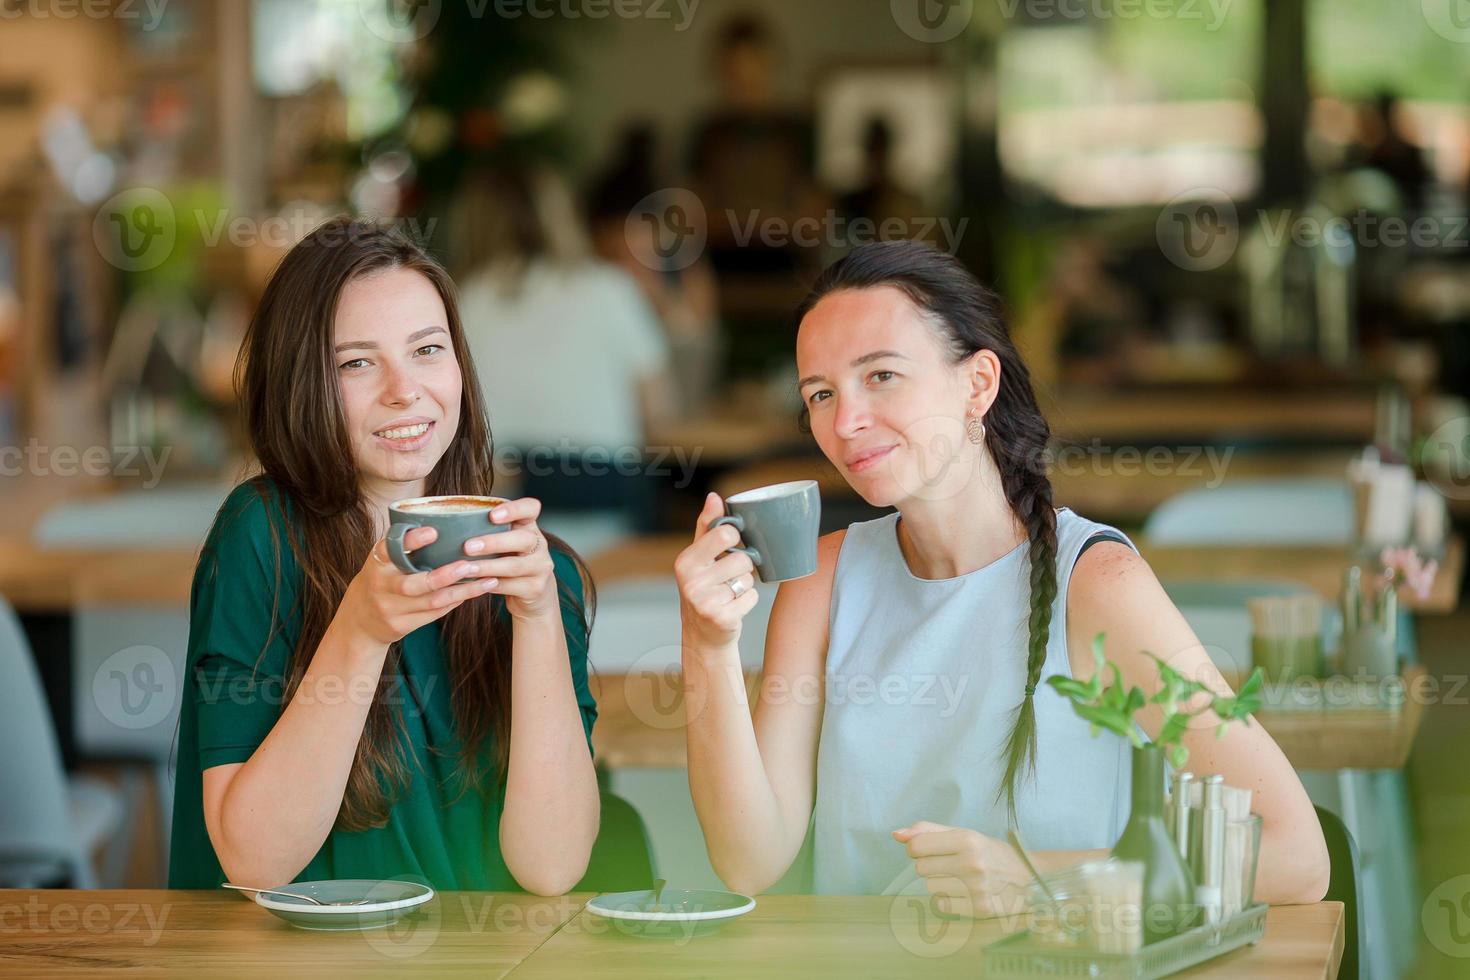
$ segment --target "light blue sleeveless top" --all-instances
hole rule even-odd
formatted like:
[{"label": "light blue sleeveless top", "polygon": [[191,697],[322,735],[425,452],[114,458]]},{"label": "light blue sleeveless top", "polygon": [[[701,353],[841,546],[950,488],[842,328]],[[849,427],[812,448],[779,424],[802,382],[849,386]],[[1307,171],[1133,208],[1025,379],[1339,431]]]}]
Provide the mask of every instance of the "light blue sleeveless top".
[{"label": "light blue sleeveless top", "polygon": [[[927,580],[913,576],[898,546],[896,514],[850,526],[841,548],[832,585],[825,705],[819,745],[814,816],[814,887],[819,894],[873,894],[896,891],[912,878],[912,861],[889,833],[921,819],[967,828],[1004,840],[1008,819],[1004,796],[997,797],[1004,771],[1006,739],[1024,694],[1029,594],[1027,542],[984,567],[955,578]],[[1034,697],[1037,726],[1036,775],[1024,773],[1017,786],[1018,828],[1027,847],[1035,850],[1109,848],[1117,841],[1127,820],[1130,792],[1130,742],[1114,733],[1100,732],[1095,738],[1064,697],[1039,682]],[[1058,586],[1041,680],[1053,674],[1072,676],[1067,650],[1066,600],[1072,568],[1086,541],[1103,532],[1132,544],[1123,533],[1060,508],[1057,515]]]}]

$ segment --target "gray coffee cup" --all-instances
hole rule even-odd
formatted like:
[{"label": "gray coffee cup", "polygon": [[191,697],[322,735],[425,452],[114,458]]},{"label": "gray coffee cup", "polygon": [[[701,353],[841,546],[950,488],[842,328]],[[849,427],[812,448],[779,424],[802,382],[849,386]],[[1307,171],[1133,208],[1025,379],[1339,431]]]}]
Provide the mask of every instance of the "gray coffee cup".
[{"label": "gray coffee cup", "polygon": [[817,481],[805,480],[767,486],[735,494],[725,500],[726,515],[711,522],[711,528],[729,524],[740,533],[743,545],[734,549],[750,557],[762,582],[771,583],[801,578],[814,573],[817,568],[817,544],[820,522],[820,498]]},{"label": "gray coffee cup", "polygon": [[[464,545],[470,538],[509,530],[511,525],[491,523],[489,512],[506,501],[501,497],[471,495],[447,495],[404,499],[390,505],[390,528],[386,538],[387,551],[394,564],[407,574],[431,571],[459,560],[479,560],[499,556],[491,555],[475,558],[464,553]],[[419,527],[434,527],[438,534],[434,542],[410,552],[404,546],[404,535]]]}]

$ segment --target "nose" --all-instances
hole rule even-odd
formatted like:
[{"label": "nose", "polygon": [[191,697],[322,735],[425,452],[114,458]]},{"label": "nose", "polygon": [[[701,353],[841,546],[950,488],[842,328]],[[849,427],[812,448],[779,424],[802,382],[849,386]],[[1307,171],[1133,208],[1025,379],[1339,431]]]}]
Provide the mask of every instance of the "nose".
[{"label": "nose", "polygon": [[399,408],[407,407],[417,401],[420,396],[419,386],[410,371],[390,366],[386,376],[381,398],[383,403],[388,407]]},{"label": "nose", "polygon": [[834,433],[844,439],[852,438],[871,426],[871,415],[864,398],[859,394],[851,394],[845,395],[834,393],[833,397],[838,400],[834,417]]}]

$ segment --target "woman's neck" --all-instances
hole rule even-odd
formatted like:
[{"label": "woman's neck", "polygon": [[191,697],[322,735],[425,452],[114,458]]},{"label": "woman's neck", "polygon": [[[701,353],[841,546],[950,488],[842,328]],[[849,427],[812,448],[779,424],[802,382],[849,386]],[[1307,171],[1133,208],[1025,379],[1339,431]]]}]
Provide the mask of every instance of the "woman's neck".
[{"label": "woman's neck", "polygon": [[986,466],[962,493],[943,500],[910,499],[899,505],[900,519],[896,525],[900,549],[912,574],[923,579],[942,579],[960,576],[986,566],[1007,554],[1028,537],[1026,528],[1011,508],[993,466]]},{"label": "woman's neck", "polygon": [[377,528],[379,537],[386,534],[389,524],[389,505],[395,501],[425,495],[427,481],[421,480],[403,483],[391,482],[385,483],[365,480],[360,482],[360,495]]}]

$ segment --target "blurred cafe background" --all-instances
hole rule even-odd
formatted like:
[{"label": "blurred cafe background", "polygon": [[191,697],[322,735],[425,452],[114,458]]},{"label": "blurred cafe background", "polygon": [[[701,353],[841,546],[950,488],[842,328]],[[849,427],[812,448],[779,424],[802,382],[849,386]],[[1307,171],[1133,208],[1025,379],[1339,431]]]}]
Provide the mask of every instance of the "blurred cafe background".
[{"label": "blurred cafe background", "polygon": [[[864,240],[918,237],[954,253],[1002,294],[1052,427],[1056,502],[1130,531],[1226,674],[1243,676],[1282,630],[1318,634],[1323,655],[1304,674],[1361,668],[1354,630],[1377,629],[1379,695],[1345,705],[1272,700],[1262,714],[1319,805],[1341,816],[1357,842],[1357,931],[1347,937],[1363,977],[1462,976],[1470,949],[1469,615],[1460,602],[1470,494],[1470,5],[1463,0],[171,0],[0,0],[0,886],[161,887],[192,564],[218,504],[250,468],[231,388],[240,337],[275,262],[320,220],[345,210],[375,216],[426,242],[454,273],[494,431],[501,492],[540,496],[548,526],[589,558],[601,595],[592,642],[600,776],[640,814],[659,874],[686,888],[715,884],[688,794],[678,700],[678,609],[670,568],[704,496],[809,476],[822,482],[825,531],[876,516],[824,461],[798,424],[792,309],[817,271]],[[746,668],[759,671],[769,594],[741,638]],[[1282,625],[1263,598],[1314,596],[1309,617]],[[1377,611],[1362,623],[1355,588]]]}]

